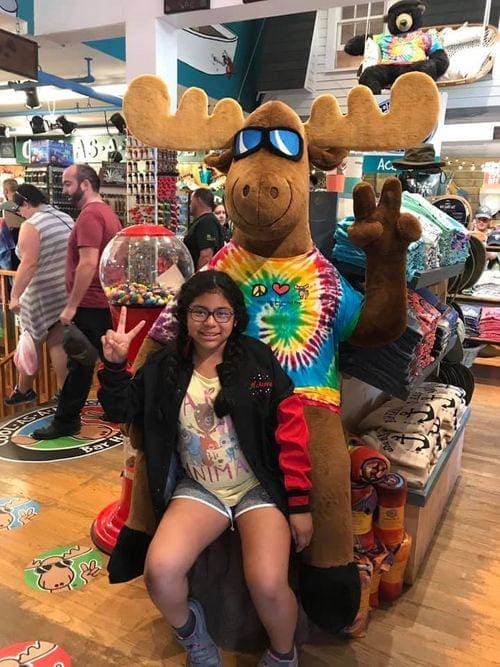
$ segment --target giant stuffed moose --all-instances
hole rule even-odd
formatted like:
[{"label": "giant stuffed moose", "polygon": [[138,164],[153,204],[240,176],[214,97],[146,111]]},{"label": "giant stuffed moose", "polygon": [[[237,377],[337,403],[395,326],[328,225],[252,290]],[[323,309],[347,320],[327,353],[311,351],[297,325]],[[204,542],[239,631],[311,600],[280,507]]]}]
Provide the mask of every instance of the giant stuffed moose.
[{"label": "giant stuffed moose", "polygon": [[[234,228],[233,240],[212,259],[211,266],[229,273],[242,288],[250,316],[248,333],[270,344],[303,399],[310,432],[313,489],[311,502],[314,525],[313,541],[302,556],[298,577],[301,603],[309,618],[326,631],[337,632],[351,623],[358,609],[360,593],[359,575],[353,559],[350,495],[350,465],[340,417],[340,385],[338,373],[338,343],[347,339],[358,345],[377,346],[400,337],[406,326],[405,261],[407,246],[421,234],[417,219],[400,212],[401,189],[397,178],[386,181],[378,205],[372,187],[360,182],[353,193],[355,220],[350,232],[352,241],[366,251],[367,260],[365,299],[352,289],[313,245],[308,222],[309,164],[328,171],[338,165],[350,149],[371,151],[410,147],[421,143],[433,130],[438,116],[439,98],[435,84],[426,74],[412,73],[401,76],[392,87],[389,112],[382,114],[369,88],[357,85],[348,95],[348,114],[342,114],[334,96],[325,94],[314,101],[309,120],[304,124],[293,110],[280,101],[268,101],[245,118],[236,100],[220,100],[209,115],[207,95],[200,89],[189,89],[183,95],[176,113],[171,114],[168,90],[161,79],[147,74],[131,81],[123,104],[129,132],[149,146],[177,150],[216,149],[222,152],[209,155],[205,162],[226,173],[225,200]],[[210,632],[223,647],[238,648],[236,620],[249,621],[232,579],[236,569],[227,541],[214,558],[207,549],[200,573],[193,572],[193,583],[207,590],[195,592],[205,606]],[[109,565],[111,581],[123,581],[142,573],[142,559],[157,521],[149,493],[155,472],[146,470],[138,436],[131,431],[131,440],[138,450],[131,513],[119,537]],[[166,308],[149,333],[135,362],[137,368],[148,353],[160,347],[172,334],[171,312]]]}]

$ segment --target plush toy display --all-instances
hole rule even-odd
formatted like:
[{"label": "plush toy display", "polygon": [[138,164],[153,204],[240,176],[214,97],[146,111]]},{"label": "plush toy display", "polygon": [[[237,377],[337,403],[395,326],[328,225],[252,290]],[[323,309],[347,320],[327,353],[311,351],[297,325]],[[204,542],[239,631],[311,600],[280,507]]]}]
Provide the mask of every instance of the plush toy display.
[{"label": "plush toy display", "polygon": [[[304,124],[293,110],[280,101],[268,101],[245,118],[236,100],[220,100],[209,116],[207,95],[197,88],[185,91],[176,114],[169,114],[170,100],[163,80],[146,74],[131,82],[123,102],[128,130],[147,145],[175,150],[218,149],[224,152],[207,156],[207,163],[226,173],[225,202],[234,227],[233,239],[212,260],[209,266],[228,272],[242,288],[250,317],[248,333],[270,344],[303,399],[310,432],[313,489],[311,501],[314,525],[313,541],[302,554],[299,579],[301,603],[310,619],[327,631],[337,632],[352,623],[360,601],[360,581],[353,555],[350,495],[350,463],[340,416],[340,383],[338,373],[338,343],[347,339],[359,345],[379,345],[399,337],[406,327],[405,259],[407,247],[420,233],[416,218],[400,213],[401,187],[396,178],[387,180],[377,206],[374,190],[366,183],[357,184],[354,194],[355,221],[350,232],[355,243],[363,247],[367,256],[367,278],[365,298],[353,290],[313,245],[308,222],[309,178],[310,163],[321,169],[332,169],[342,161],[348,150],[382,150],[415,146],[433,130],[439,111],[439,96],[434,82],[425,74],[413,73],[400,78],[392,88],[390,111],[383,115],[369,89],[357,85],[348,95],[348,114],[342,115],[335,97],[326,94],[314,101],[309,120]],[[203,603],[211,635],[224,647],[242,646],[236,635],[247,632],[250,619],[232,575],[242,567],[228,546],[234,534],[229,531],[202,555],[192,573],[197,595]],[[120,536],[109,566],[111,581],[122,581],[142,573],[144,553],[159,516],[155,516],[148,491],[148,476],[136,434],[131,433],[132,442],[139,448],[130,517]],[[139,366],[149,352],[159,348],[172,334],[171,309],[165,309],[145,340],[134,365]]]},{"label": "plush toy display", "polygon": [[[389,32],[369,36],[378,51],[378,63],[366,67],[359,77],[359,83],[368,86],[374,94],[380,94],[382,89],[390,87],[398,77],[405,73],[415,71],[426,73],[436,80],[446,72],[449,62],[447,55],[435,34],[430,34],[421,30],[425,5],[419,0],[401,0],[390,7],[384,20],[388,25]],[[347,42],[343,50],[350,55],[359,56],[365,52],[365,35],[356,35]]]}]

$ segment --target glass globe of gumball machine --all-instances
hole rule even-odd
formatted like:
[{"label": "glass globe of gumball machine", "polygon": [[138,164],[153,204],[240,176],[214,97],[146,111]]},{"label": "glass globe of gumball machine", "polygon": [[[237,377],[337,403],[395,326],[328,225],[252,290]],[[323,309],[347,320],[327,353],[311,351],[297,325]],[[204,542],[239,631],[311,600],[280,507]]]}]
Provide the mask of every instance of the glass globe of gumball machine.
[{"label": "glass globe of gumball machine", "polygon": [[114,326],[116,327],[122,305],[127,307],[127,318],[126,331],[130,330],[142,319],[147,323],[132,342],[129,352],[129,362],[132,363],[146,334],[164,307],[171,301],[183,282],[195,272],[190,253],[182,241],[169,230],[161,226],[141,224],[128,227],[119,232],[108,244],[103,252],[100,264],[100,279],[111,309]]},{"label": "glass globe of gumball machine", "polygon": [[[111,309],[114,327],[117,327],[122,306],[127,307],[126,332],[144,319],[146,324],[132,341],[127,360],[132,364],[147,333],[165,306],[172,301],[179,288],[195,271],[190,253],[184,243],[169,230],[159,225],[140,224],[124,228],[108,243],[102,254],[100,265],[100,279]],[[131,447],[128,437],[123,433],[124,455],[124,465],[121,480],[121,497],[101,510],[91,526],[91,537],[96,546],[109,555],[114,547],[120,531],[127,519],[130,509],[135,463],[135,450]]]}]

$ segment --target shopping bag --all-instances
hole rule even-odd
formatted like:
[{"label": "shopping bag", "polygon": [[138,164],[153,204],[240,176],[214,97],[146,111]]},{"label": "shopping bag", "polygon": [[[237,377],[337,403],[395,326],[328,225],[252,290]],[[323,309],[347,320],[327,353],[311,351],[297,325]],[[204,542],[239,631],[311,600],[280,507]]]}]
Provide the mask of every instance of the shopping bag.
[{"label": "shopping bag", "polygon": [[27,374],[28,375],[35,375],[38,369],[38,357],[35,344],[29,332],[25,329],[21,333],[14,355],[14,362],[18,370]]}]

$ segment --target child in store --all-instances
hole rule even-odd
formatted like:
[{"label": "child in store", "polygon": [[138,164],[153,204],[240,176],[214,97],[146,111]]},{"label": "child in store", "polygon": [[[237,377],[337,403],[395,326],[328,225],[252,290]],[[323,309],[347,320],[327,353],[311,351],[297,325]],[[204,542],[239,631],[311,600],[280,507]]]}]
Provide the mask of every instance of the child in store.
[{"label": "child in store", "polygon": [[[287,581],[291,537],[298,553],[309,544],[312,534],[312,518],[309,510],[310,468],[307,428],[300,399],[293,391],[293,386],[267,345],[243,334],[248,318],[242,293],[226,273],[210,270],[197,273],[181,287],[175,313],[178,324],[178,337],[161,350],[151,354],[132,380],[126,364],[129,345],[144,323],[125,333],[126,309],[122,309],[118,328],[103,335],[104,368],[99,372],[99,399],[110,418],[141,428],[153,505],[160,520],[147,552],[144,574],[149,594],[187,651],[192,667],[222,667],[221,653],[208,633],[201,604],[188,596],[187,574],[202,551],[235,522],[241,536],[244,574],[255,608],[269,636],[271,646],[259,662],[260,667],[298,666],[294,637],[298,611],[296,598]],[[173,482],[176,465],[182,474]]]},{"label": "child in store", "polygon": [[218,220],[221,226],[223,233],[225,243],[229,242],[231,238],[232,234],[232,225],[228,218],[227,213],[225,206],[224,201],[218,198],[215,198],[215,205],[213,213]]}]

